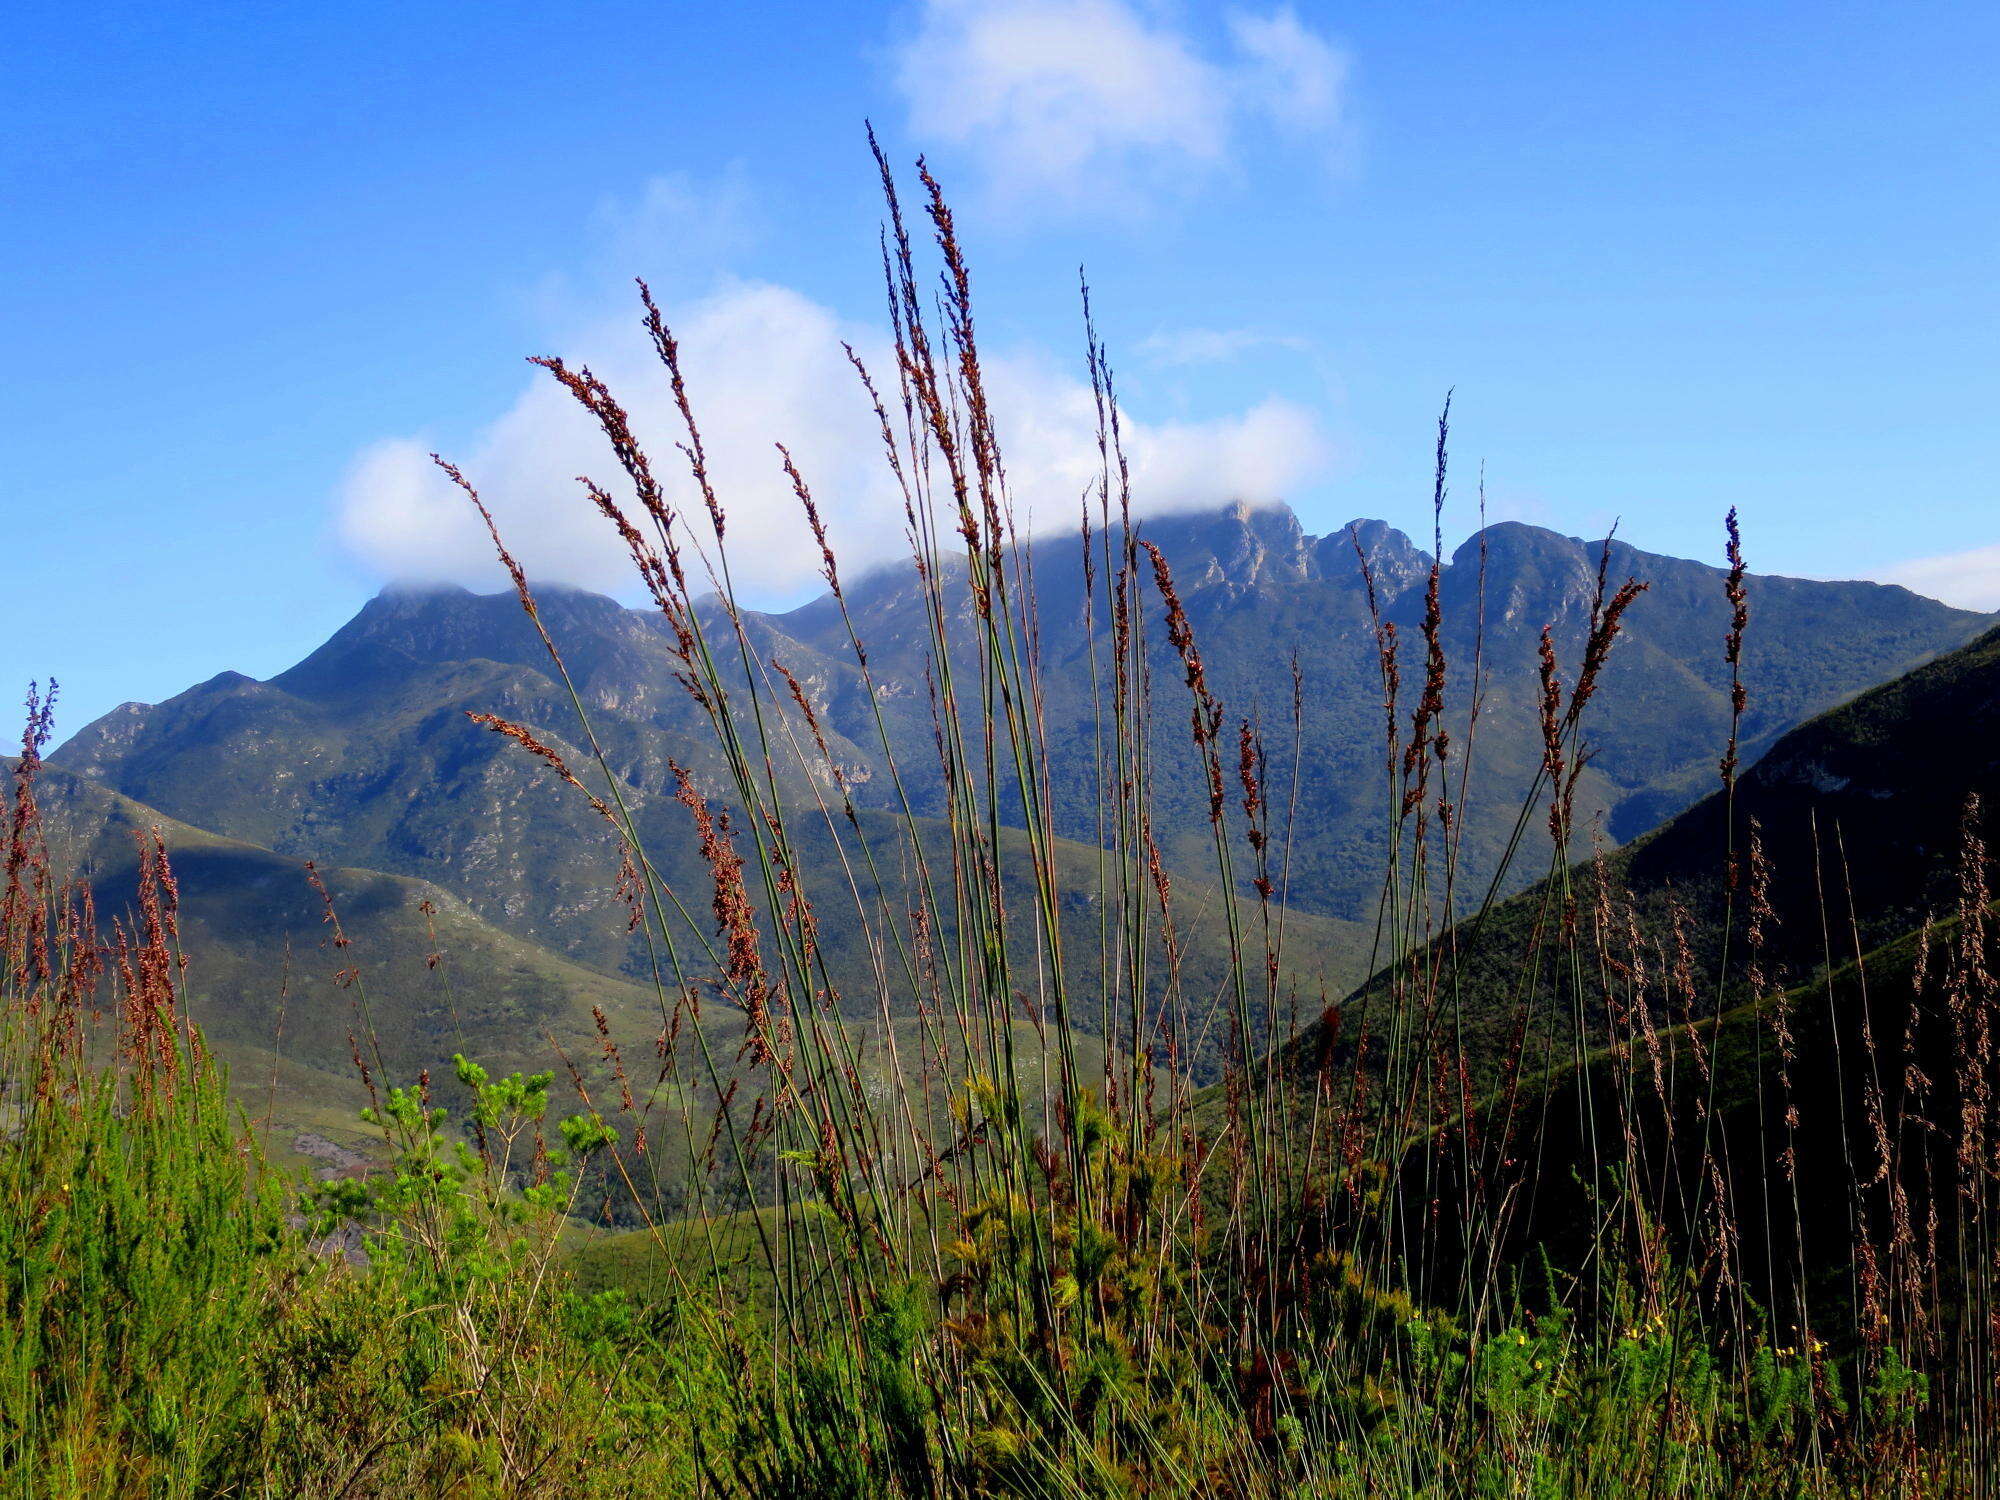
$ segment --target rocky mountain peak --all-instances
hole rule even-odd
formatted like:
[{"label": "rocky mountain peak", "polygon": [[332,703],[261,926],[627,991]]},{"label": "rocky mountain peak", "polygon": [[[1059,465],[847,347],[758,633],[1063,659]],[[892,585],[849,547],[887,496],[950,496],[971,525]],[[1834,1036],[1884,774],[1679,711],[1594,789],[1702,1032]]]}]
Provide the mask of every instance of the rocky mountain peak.
[{"label": "rocky mountain peak", "polygon": [[[380,592],[313,654],[272,680],[289,691],[315,693],[393,667],[396,662],[440,663],[482,659],[539,670],[547,668],[546,650],[511,589],[482,595],[455,585],[416,587],[397,584]],[[541,617],[553,636],[582,664],[616,655],[643,630],[631,612],[609,597],[570,587],[546,586],[536,590]]]},{"label": "rocky mountain peak", "polygon": [[1217,584],[1248,588],[1299,582],[1314,575],[1311,544],[1292,509],[1280,503],[1256,505],[1237,499],[1219,510],[1147,518],[1138,524],[1142,535],[1160,547],[1174,567],[1179,585],[1187,589]]},{"label": "rocky mountain peak", "polygon": [[1331,581],[1361,582],[1361,561],[1365,557],[1379,604],[1384,608],[1427,576],[1431,557],[1415,546],[1406,534],[1381,520],[1359,518],[1317,540],[1314,548],[1319,576]]},{"label": "rocky mountain peak", "polygon": [[[1557,624],[1586,612],[1596,587],[1602,547],[1523,522],[1502,520],[1471,536],[1455,550],[1446,573],[1446,594],[1459,601],[1469,601],[1483,589],[1487,625],[1538,631],[1543,624]],[[1615,569],[1610,584],[1621,582],[1624,575]]]}]

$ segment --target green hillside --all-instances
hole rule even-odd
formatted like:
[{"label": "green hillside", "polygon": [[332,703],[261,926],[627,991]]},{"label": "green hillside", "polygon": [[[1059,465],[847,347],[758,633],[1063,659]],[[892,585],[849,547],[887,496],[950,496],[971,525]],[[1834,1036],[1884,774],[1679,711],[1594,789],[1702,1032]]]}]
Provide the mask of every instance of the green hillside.
[{"label": "green hillside", "polygon": [[[1506,1058],[1525,1015],[1528,1066],[1558,1067],[1574,1049],[1572,970],[1564,968],[1562,928],[1572,908],[1590,925],[1604,899],[1631,913],[1658,969],[1682,961],[1700,976],[1699,992],[1687,1002],[1698,1015],[1743,998],[1744,964],[1754,955],[1771,984],[1798,983],[1908,933],[1930,914],[1955,909],[1960,851],[1968,832],[1992,845],[2000,828],[2000,633],[1989,631],[1970,644],[1807,722],[1785,735],[1742,775],[1732,797],[1718,790],[1656,832],[1591,862],[1569,868],[1455,929],[1429,949],[1379,973],[1342,1004],[1352,1019],[1388,1009],[1413,975],[1448,972],[1452,1026],[1463,1034],[1473,1068],[1489,1083]],[[1762,850],[1770,910],[1750,947],[1748,884],[1752,830]],[[1293,1076],[1332,1065],[1324,1028],[1313,1028],[1288,1049],[1284,1062]],[[1602,1002],[1586,996],[1587,1026],[1602,1026]],[[1740,874],[1733,892],[1728,876],[1732,826]],[[1968,826],[1964,817],[1969,797],[1979,798],[1979,817]],[[1355,1028],[1330,1051],[1348,1058]],[[1685,958],[1668,950],[1684,938]]]},{"label": "green hillside", "polygon": [[553,1064],[550,1040],[588,1060],[597,1046],[593,1008],[603,1008],[622,1038],[641,1047],[661,1028],[655,992],[571,963],[490,926],[449,893],[421,881],[348,867],[319,871],[347,946],[337,946],[324,899],[299,860],[191,827],[73,775],[46,767],[37,782],[54,856],[64,867],[89,876],[106,924],[130,912],[138,870],[135,835],[160,831],[179,888],[181,945],[190,957],[185,979],[189,1011],[229,1066],[236,1095],[281,1148],[306,1129],[348,1145],[369,1145],[356,1117],[368,1094],[351,1060],[357,1042],[383,1083],[409,1081],[423,1068],[443,1075],[453,1052],[465,1052],[503,1070],[539,1070]]}]

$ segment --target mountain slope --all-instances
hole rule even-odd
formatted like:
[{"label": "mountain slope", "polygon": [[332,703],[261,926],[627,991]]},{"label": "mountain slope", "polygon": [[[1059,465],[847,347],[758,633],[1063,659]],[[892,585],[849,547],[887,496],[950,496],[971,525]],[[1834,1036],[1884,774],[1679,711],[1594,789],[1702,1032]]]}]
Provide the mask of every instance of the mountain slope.
[{"label": "mountain slope", "polygon": [[[1967,846],[2000,847],[2000,629],[1785,733],[1739,780],[1733,799],[1718,790],[1649,836],[1543,882],[1451,932],[1426,954],[1378,974],[1343,1004],[1354,1013],[1389,1003],[1403,975],[1432,964],[1450,972],[1470,1054],[1491,1082],[1525,1013],[1546,1020],[1550,1064],[1562,1067],[1571,998],[1567,977],[1534,958],[1559,952],[1565,912],[1578,907],[1588,928],[1602,899],[1632,914],[1632,929],[1657,972],[1674,965],[1695,976],[1696,991],[1684,1003],[1697,1015],[1742,1002],[1744,964],[1754,955],[1770,985],[1798,984],[1906,937],[1923,922],[1953,913],[1964,895],[1962,855]],[[1761,849],[1769,907],[1749,950],[1750,840],[1753,830]],[[1327,1033],[1316,1025],[1284,1054],[1294,1076],[1326,1065]],[[1741,874],[1733,890],[1728,875],[1732,824]],[[1615,914],[1608,926],[1623,943],[1624,916]],[[1730,978],[1718,989],[1715,979],[1727,958]]]},{"label": "mountain slope", "polygon": [[350,1143],[362,1139],[355,1118],[368,1094],[351,1060],[357,1045],[382,1082],[406,1083],[424,1068],[443,1076],[452,1053],[463,1051],[502,1071],[550,1067],[550,1038],[573,1055],[590,1059],[598,1046],[593,1010],[601,1008],[625,1044],[644,1052],[661,1027],[657,997],[647,988],[576,966],[489,925],[452,894],[429,883],[365,869],[321,868],[320,873],[347,944],[336,946],[326,904],[298,859],[198,829],[58,768],[44,767],[36,783],[52,856],[60,870],[89,878],[103,922],[125,919],[135,904],[138,863],[135,836],[157,830],[165,843],[178,887],[181,946],[190,959],[184,981],[189,1012],[232,1070],[235,1094],[281,1145],[305,1129]]},{"label": "mountain slope", "polygon": [[[1437,1203],[1465,1203],[1462,1221],[1426,1244],[1441,1286],[1467,1264],[1523,1269],[1554,1298],[1645,1297],[1645,1288],[1593,1279],[1607,1265],[1710,1278],[1724,1300],[1742,1290],[1782,1328],[1811,1327],[1833,1347],[1905,1315],[1898,1288],[1922,1284],[1946,1310],[1961,1296],[1955,1237],[1993,1211],[1991,1141],[2000,1138],[2000,1057],[1989,1043],[2000,943],[1990,852],[2000,835],[2000,629],[1785,733],[1740,779],[1631,845],[1562,871],[1383,970],[1276,1057],[1288,1160],[1336,1176],[1341,1158],[1320,1136],[1353,1130],[1411,1224],[1434,1222]],[[1230,1101],[1212,1088],[1202,1106],[1217,1127]],[[1728,879],[1733,824],[1739,875]]]},{"label": "mountain slope", "polygon": [[[179,820],[287,855],[432,881],[506,933],[611,978],[644,979],[650,962],[614,894],[621,853],[612,832],[538,762],[466,720],[472,710],[522,722],[581,769],[590,766],[571,698],[513,597],[444,590],[385,592],[307,660],[265,683],[228,672],[159,705],[128,705],[82,730],[51,759]],[[1229,711],[1260,722],[1270,759],[1266,785],[1291,824],[1288,939],[1295,985],[1307,999],[1348,989],[1368,963],[1373,903],[1387,856],[1376,644],[1354,537],[1367,553],[1380,608],[1414,650],[1431,559],[1381,522],[1316,540],[1286,510],[1241,508],[1148,522],[1144,531],[1169,557],[1216,688]],[[1651,581],[1606,672],[1607,713],[1581,797],[1619,833],[1632,832],[1694,796],[1724,734],[1728,686],[1719,648],[1728,620],[1718,570],[1612,546],[1610,553],[1531,527],[1503,523],[1468,542],[1439,574],[1444,640],[1456,663],[1448,690],[1461,745],[1475,643],[1485,676],[1463,835],[1468,890],[1493,873],[1540,754],[1534,715],[1534,645],[1545,622],[1573,664],[1601,564]],[[873,691],[855,664],[840,614],[828,600],[746,620],[755,650],[796,674],[858,805],[862,835],[885,869],[907,871],[910,840],[875,719],[885,723],[902,785],[920,816],[944,804],[931,720],[923,595],[893,569],[854,583],[848,602],[868,655]],[[678,682],[658,617],[574,590],[547,589],[541,608],[616,784],[662,874],[681,892],[704,892],[707,879],[668,762],[681,762],[713,796],[726,786],[709,727]],[[1752,577],[1750,752],[1803,716],[1966,637],[1981,619],[1894,588]],[[1080,988],[1090,987],[1099,774],[1092,661],[1107,650],[1102,619],[1088,627],[1082,543],[1055,538],[1035,546],[1039,659],[1056,831],[1077,841],[1061,851]],[[1147,581],[1159,838],[1184,900],[1210,903],[1206,788],[1186,748],[1186,705]],[[810,762],[776,767],[819,891],[845,890],[838,850],[814,803],[830,778]],[[835,930],[851,998],[877,989],[853,923]],[[811,733],[781,687],[763,700],[779,741]],[[1211,937],[1192,954],[1191,984],[1217,984],[1223,961]],[[1296,758],[1290,721],[1295,658],[1303,692]]]},{"label": "mountain slope", "polygon": [[[409,635],[377,640],[359,627],[268,684],[227,674],[152,709],[114,715],[63,748],[61,765],[118,775],[124,788],[178,817],[293,856],[435,881],[479,916],[533,946],[609,977],[651,986],[656,956],[617,893],[623,848],[611,829],[540,761],[466,720],[467,711],[497,712],[526,725],[578,767],[589,767],[567,695],[550,675],[488,658],[431,665],[404,652]],[[872,1017],[885,990],[891,1009],[907,1009],[909,986],[900,966],[881,963],[884,912],[904,915],[920,903],[914,859],[919,844],[935,859],[948,842],[940,825],[863,808],[850,832],[809,804],[794,808],[792,831],[821,919],[821,949],[845,1012]],[[688,811],[671,795],[670,755],[704,766],[698,749],[682,753],[682,739],[594,705],[591,719],[652,864],[688,912],[706,914],[710,879]],[[1066,897],[1060,915],[1081,1028],[1101,1029],[1099,855],[1059,839],[1052,849]],[[1312,1011],[1366,974],[1369,933],[1358,925],[1300,914],[1286,925],[1285,981]],[[1177,978],[1196,1016],[1212,1010],[1230,972],[1224,920],[1213,883],[1183,879],[1175,887],[1184,944]],[[433,610],[461,611],[465,645],[504,655],[543,651],[512,598],[464,596],[433,600]],[[1020,961],[1032,972],[1029,925],[1034,902],[1024,835],[1005,833],[1001,861]],[[622,645],[644,651],[652,629],[645,619],[588,595],[563,595],[544,614],[559,628],[563,609],[581,608],[638,637],[585,642],[616,667]],[[693,975],[712,972],[707,918],[693,926],[675,912],[671,932]],[[405,599],[372,604],[357,627],[386,618],[398,634],[410,628]],[[585,691],[632,702],[630,687],[572,666]],[[946,952],[957,938],[947,911],[931,936]],[[1203,1027],[1206,1053],[1220,1046],[1224,1027]],[[712,757],[697,779],[714,788],[722,779]]]},{"label": "mountain slope", "polygon": [[[1634,838],[1704,794],[1729,725],[1729,679],[1722,649],[1730,618],[1721,569],[1612,544],[1587,543],[1519,523],[1499,523],[1466,541],[1440,570],[1441,636],[1451,663],[1447,691],[1456,740],[1464,747],[1474,660],[1485,675],[1463,845],[1471,884],[1481,885],[1499,864],[1515,811],[1540,762],[1536,673],[1540,628],[1551,625],[1562,665],[1573,676],[1601,566],[1614,585],[1629,575],[1651,586],[1631,608],[1604,682],[1617,711],[1593,725],[1596,754],[1580,794],[1586,815],[1603,811],[1614,839]],[[1382,615],[1400,634],[1406,699],[1422,681],[1421,626],[1430,557],[1380,521],[1313,538],[1284,507],[1233,507],[1209,514],[1151,519],[1141,529],[1168,557],[1214,689],[1231,715],[1252,716],[1265,731],[1270,786],[1292,795],[1292,661],[1298,661],[1304,698],[1299,737],[1293,900],[1305,909],[1358,918],[1371,913],[1384,863],[1381,680],[1356,539],[1368,558]],[[1755,690],[1743,730],[1746,760],[1799,721],[1968,639],[1991,620],[1894,587],[1750,575],[1746,582],[1755,625],[1746,648],[1745,674]],[[1108,625],[1088,631],[1082,542],[1061,536],[1034,544],[1041,667],[1060,832],[1085,841],[1094,836],[1093,650],[1102,675]],[[1199,772],[1184,751],[1187,705],[1148,581],[1160,817],[1171,856],[1187,869],[1204,859],[1206,798]],[[875,675],[905,702],[921,703],[927,642],[908,580],[891,570],[852,586],[849,601]],[[823,660],[841,656],[846,635],[837,610],[823,600],[771,621]],[[827,715],[852,741],[867,743],[861,701],[841,700]]]}]

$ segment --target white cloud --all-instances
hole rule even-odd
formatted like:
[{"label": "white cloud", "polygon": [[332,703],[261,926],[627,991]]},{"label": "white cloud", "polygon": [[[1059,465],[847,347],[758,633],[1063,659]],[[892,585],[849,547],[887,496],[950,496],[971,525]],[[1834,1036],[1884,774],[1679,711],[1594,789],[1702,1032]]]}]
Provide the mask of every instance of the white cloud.
[{"label": "white cloud", "polygon": [[[668,309],[733,538],[732,557],[754,587],[785,591],[809,581],[814,553],[772,443],[784,441],[827,502],[837,533],[862,516],[894,515],[889,476],[875,460],[873,417],[841,350],[840,339],[866,337],[799,293],[769,284],[741,283]],[[510,408],[451,456],[485,497],[511,547],[536,576],[602,589],[623,587],[632,575],[619,545],[574,478],[585,473],[619,493],[617,466],[600,431],[564,387],[538,371]],[[376,445],[356,464],[344,489],[343,526],[351,545],[385,574],[486,581],[492,576],[491,545],[463,497],[434,474],[420,442],[398,438]],[[675,444],[682,434],[667,385],[634,315],[603,319],[566,342],[573,362],[588,363],[623,403],[673,501],[686,512],[700,505]]]},{"label": "white cloud", "polygon": [[1246,329],[1191,329],[1155,332],[1140,343],[1139,352],[1156,364],[1163,366],[1189,366],[1230,362],[1258,349],[1278,348],[1296,352],[1309,352],[1312,346],[1309,340],[1294,336],[1263,333]]},{"label": "white cloud", "polygon": [[1894,566],[1877,575],[1878,581],[1902,585],[1910,590],[1962,608],[1987,611],[2000,610],[2000,543],[1992,546],[1908,561]]},{"label": "white cloud", "polygon": [[[1151,423],[1123,414],[1123,435],[1131,469],[1134,508],[1144,514],[1217,507],[1236,499],[1258,502],[1283,499],[1328,460],[1328,445],[1313,414],[1283,399],[1268,398],[1245,411],[1211,419]],[[985,368],[1019,523],[1025,529],[1063,531],[1076,526],[1080,496],[1097,475],[1096,409],[1089,386],[1039,357],[1017,354],[993,360]]]},{"label": "white cloud", "polygon": [[592,249],[590,270],[598,275],[620,280],[637,272],[653,277],[724,264],[747,249],[756,239],[759,216],[750,184],[740,166],[732,166],[713,180],[699,181],[684,171],[655,175],[632,198],[608,197],[598,204],[585,236]]},{"label": "white cloud", "polygon": [[[839,343],[851,341],[885,384],[895,368],[876,329],[851,326],[798,292],[770,284],[738,283],[665,310],[681,341],[682,361],[726,515],[735,581],[753,596],[780,598],[810,587],[818,557],[772,445],[784,441],[811,483],[845,567],[858,569],[903,555],[902,500],[880,451],[879,430]],[[608,448],[586,414],[556,381],[539,374],[503,414],[450,456],[481,491],[514,551],[536,578],[616,591],[632,581],[623,553],[574,480],[583,473],[609,485],[617,470]],[[1153,512],[1281,498],[1324,460],[1326,446],[1312,415],[1291,403],[1270,399],[1242,413],[1208,420],[1126,424],[1137,507]],[[356,461],[342,490],[342,531],[357,553],[386,575],[494,585],[497,575],[485,533],[463,498],[432,469],[424,441],[398,437],[373,446]],[[985,370],[1021,526],[1074,526],[1080,496],[1096,474],[1095,405],[1087,383],[1031,354],[989,357]],[[613,388],[684,513],[700,507],[673,443],[681,436],[666,384],[632,316],[585,327],[567,346]]]},{"label": "white cloud", "polygon": [[1339,129],[1347,69],[1346,56],[1284,9],[1262,16],[1239,13],[1228,18],[1226,46],[1205,53],[1194,36],[1127,0],[923,0],[919,27],[898,52],[896,80],[908,107],[910,129],[919,142],[959,148],[975,161],[996,193],[1012,206],[1129,203],[1227,166],[1246,127],[1261,124],[1329,144]]},{"label": "white cloud", "polygon": [[1261,107],[1280,123],[1305,135],[1325,131],[1338,124],[1349,65],[1346,55],[1301,23],[1295,12],[1285,8],[1263,18],[1238,12],[1230,17],[1230,30],[1241,59],[1236,85],[1250,107]]},{"label": "white cloud", "polygon": [[[701,508],[674,444],[683,436],[666,383],[627,299],[631,272],[648,273],[681,342],[682,362],[728,521],[732,572],[748,596],[776,603],[812,588],[819,558],[773,447],[785,442],[810,481],[845,565],[856,570],[905,555],[901,494],[880,450],[879,429],[840,344],[853,343],[887,389],[896,369],[880,325],[854,325],[791,287],[722,277],[745,248],[760,217],[740,173],[701,185],[678,173],[653,179],[628,203],[605,203],[579,231],[574,266],[544,279],[528,299],[547,346],[600,375],[624,405],[681,513],[698,517]],[[897,59],[915,133],[966,149],[1001,194],[1133,199],[1151,188],[1226,169],[1253,129],[1329,137],[1339,130],[1346,59],[1287,10],[1227,15],[1207,45],[1141,0],[921,0],[920,23]],[[446,453],[481,491],[510,546],[536,578],[619,592],[633,585],[628,559],[575,480],[584,473],[618,491],[616,463],[588,415],[555,380],[537,371],[509,406]],[[1139,509],[1151,512],[1284,498],[1326,461],[1328,444],[1305,408],[1273,398],[1232,414],[1152,424],[1129,414],[1124,427]],[[378,441],[356,457],[339,493],[339,528],[349,547],[384,576],[496,586],[500,576],[479,518],[427,458],[435,442],[406,434]],[[1087,382],[1031,352],[995,350],[990,337],[984,367],[1020,525],[1068,529],[1096,472],[1095,407]],[[1155,364],[1209,362],[1267,345],[1304,346],[1279,336],[1197,330],[1148,342]]]},{"label": "white cloud", "polygon": [[562,337],[590,326],[603,315],[607,287],[630,291],[634,275],[660,286],[707,283],[739,259],[758,241],[763,221],[744,170],[734,165],[701,180],[684,171],[651,176],[633,194],[602,197],[574,237],[578,253],[574,262],[544,274],[527,292],[524,308],[535,327]]}]

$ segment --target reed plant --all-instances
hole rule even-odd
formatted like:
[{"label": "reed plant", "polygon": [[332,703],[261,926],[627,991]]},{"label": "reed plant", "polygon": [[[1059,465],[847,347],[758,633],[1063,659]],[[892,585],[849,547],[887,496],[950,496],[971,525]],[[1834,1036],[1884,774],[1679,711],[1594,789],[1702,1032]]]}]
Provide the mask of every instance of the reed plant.
[{"label": "reed plant", "polygon": [[[137,910],[106,925],[46,857],[33,790],[47,713],[38,705],[15,773],[0,948],[5,967],[0,1466],[21,1495],[1785,1495],[1989,1493],[1999,1159],[1986,856],[1969,819],[1956,907],[1897,952],[1841,952],[1836,888],[1818,977],[1774,972],[1769,862],[1756,827],[1728,810],[1719,924],[1620,891],[1576,810],[1603,674],[1643,582],[1598,576],[1575,661],[1540,640],[1541,762],[1517,815],[1509,861],[1546,860],[1526,904],[1469,885],[1461,849],[1488,664],[1448,659],[1436,561],[1411,640],[1377,605],[1371,556],[1355,537],[1380,678],[1385,849],[1374,980],[1341,1005],[1308,1004],[1286,947],[1291,785],[1273,785],[1266,740],[1291,728],[1223,700],[1170,560],[1137,520],[1112,367],[1083,298],[1099,462],[1079,510],[1095,836],[1081,881],[1057,829],[1033,540],[1020,529],[978,349],[970,269],[944,192],[920,163],[916,215],[880,152],[892,371],[855,361],[902,504],[930,718],[920,743],[895,726],[810,476],[775,444],[865,692],[893,817],[861,808],[803,666],[769,656],[732,580],[729,499],[711,478],[694,371],[643,283],[640,310],[679,420],[671,479],[589,368],[539,360],[602,429],[612,467],[579,491],[621,541],[712,741],[704,772],[671,767],[704,889],[667,880],[580,693],[563,734],[482,714],[621,841],[630,920],[651,945],[660,1022],[649,1047],[600,1021],[601,1056],[496,1080],[465,1057],[442,1079],[387,1080],[362,1040],[379,1169],[302,1187],[269,1167],[182,1003],[172,870],[148,843]],[[1198,789],[1220,981],[1189,982],[1194,926],[1160,820],[1167,785]],[[559,680],[571,680],[532,587],[467,475],[439,461],[482,517]],[[1743,718],[1744,559],[1731,515],[1724,657]],[[1522,927],[1499,979],[1475,951],[1503,908]],[[865,954],[866,993],[837,982],[825,940]],[[1435,528],[1447,509],[1449,403],[1436,428]],[[1717,770],[1726,803],[1739,774],[1734,727]]]}]

